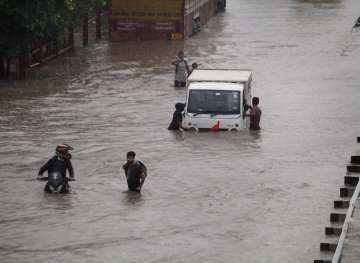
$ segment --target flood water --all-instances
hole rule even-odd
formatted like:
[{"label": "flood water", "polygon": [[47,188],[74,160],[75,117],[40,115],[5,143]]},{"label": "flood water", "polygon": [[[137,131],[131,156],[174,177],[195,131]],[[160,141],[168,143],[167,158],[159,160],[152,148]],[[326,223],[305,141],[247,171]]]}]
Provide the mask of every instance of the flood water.
[{"label": "flood water", "polygon": [[[333,200],[337,199],[351,153],[357,146],[355,142],[360,130],[360,76],[359,72],[360,32],[350,30],[360,14],[360,2],[356,0],[233,0],[228,2],[227,12],[212,19],[201,33],[184,42],[154,42],[109,43],[105,40],[57,59],[32,72],[28,80],[14,84],[2,83],[0,89],[0,262],[165,262],[250,262],[265,263],[310,262],[320,257],[319,245],[324,239],[324,227],[328,225]],[[254,71],[253,96],[259,96],[262,110],[261,131],[256,134],[248,131],[211,133],[168,132],[167,127],[171,119],[175,103],[185,101],[185,90],[172,88],[174,68],[169,63],[183,47],[190,63],[196,61],[203,68],[248,68]],[[72,193],[65,196],[51,196],[43,193],[44,182],[34,180],[41,165],[54,154],[55,144],[67,142],[74,147],[73,161],[77,181],[72,183]],[[149,174],[141,195],[129,194],[122,168],[128,150],[134,150],[139,158],[148,165]]]}]

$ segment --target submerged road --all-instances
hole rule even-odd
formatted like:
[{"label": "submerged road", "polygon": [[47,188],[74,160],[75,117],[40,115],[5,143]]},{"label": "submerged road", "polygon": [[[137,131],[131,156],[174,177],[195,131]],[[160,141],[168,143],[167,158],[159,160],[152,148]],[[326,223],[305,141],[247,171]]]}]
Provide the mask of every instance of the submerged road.
[{"label": "submerged road", "polygon": [[[359,136],[360,124],[359,60],[360,50],[360,33],[350,30],[359,15],[360,2],[356,0],[251,0],[233,0],[228,3],[227,12],[212,19],[202,32],[185,42],[152,42],[110,43],[102,41],[46,64],[26,81],[12,85],[5,83],[0,86],[0,262],[142,262],[146,263],[215,262],[299,263],[310,262],[319,257],[319,244],[324,237],[323,231],[329,220],[328,215],[343,179],[345,163],[354,146],[353,138]],[[202,68],[248,68],[254,71],[253,96],[259,96],[262,110],[261,132],[174,133],[167,130],[176,102],[185,101],[185,91],[172,88],[174,68],[169,63],[183,47],[190,63],[196,61]],[[50,196],[43,193],[44,183],[33,180],[42,164],[53,155],[55,144],[65,142],[74,146],[73,161],[77,181],[72,183],[73,193],[65,196]],[[128,149],[136,151],[137,157],[147,163],[149,175],[141,195],[129,195],[121,167]]]}]

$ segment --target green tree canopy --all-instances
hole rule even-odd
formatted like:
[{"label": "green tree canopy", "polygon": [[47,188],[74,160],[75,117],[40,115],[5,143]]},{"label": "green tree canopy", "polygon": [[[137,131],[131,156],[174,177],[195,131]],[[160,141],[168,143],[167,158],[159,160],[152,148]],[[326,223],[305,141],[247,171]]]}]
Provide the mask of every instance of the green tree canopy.
[{"label": "green tree canopy", "polygon": [[25,52],[33,45],[42,41],[52,39],[56,39],[58,35],[65,27],[78,24],[82,16],[92,10],[97,0],[0,0],[0,56],[4,57],[15,56],[21,52]]}]

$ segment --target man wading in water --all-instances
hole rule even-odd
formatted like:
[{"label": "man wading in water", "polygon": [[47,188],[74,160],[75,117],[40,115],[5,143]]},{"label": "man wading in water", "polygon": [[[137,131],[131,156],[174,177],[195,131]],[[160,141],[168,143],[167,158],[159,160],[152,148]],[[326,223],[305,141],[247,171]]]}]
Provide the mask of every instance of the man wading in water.
[{"label": "man wading in water", "polygon": [[252,105],[254,105],[250,108],[250,112],[249,114],[245,114],[246,117],[250,117],[250,130],[259,130],[261,129],[259,124],[260,122],[261,114],[262,112],[259,106],[258,107],[259,102],[259,98],[257,97],[253,97],[252,100]]},{"label": "man wading in water", "polygon": [[176,103],[175,105],[175,109],[176,109],[174,113],[173,114],[173,118],[168,128],[168,130],[184,130],[184,128],[182,126],[182,122],[183,118],[182,113],[184,111],[185,105],[184,103]]},{"label": "man wading in water", "polygon": [[186,79],[189,74],[190,70],[187,62],[184,57],[184,53],[183,51],[179,51],[177,60],[172,62],[172,65],[175,65],[175,84],[174,82],[175,87],[185,87],[186,85]]},{"label": "man wading in water", "polygon": [[140,192],[144,182],[147,175],[147,170],[145,165],[140,161],[135,160],[135,152],[131,151],[129,151],[126,156],[127,158],[127,162],[123,166],[123,167],[127,181],[129,191]]}]

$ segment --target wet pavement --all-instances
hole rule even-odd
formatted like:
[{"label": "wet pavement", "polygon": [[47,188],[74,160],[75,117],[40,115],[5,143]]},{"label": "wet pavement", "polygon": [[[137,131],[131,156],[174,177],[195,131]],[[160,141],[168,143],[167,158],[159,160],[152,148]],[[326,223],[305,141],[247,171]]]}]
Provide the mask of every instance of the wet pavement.
[{"label": "wet pavement", "polygon": [[[308,0],[252,1],[229,1],[227,12],[212,19],[202,32],[185,42],[155,42],[110,43],[102,41],[51,62],[31,74],[26,82],[0,84],[0,262],[151,262],[310,262],[319,257],[319,244],[324,237],[323,230],[343,179],[344,165],[354,148],[353,138],[359,137],[360,119],[358,59],[360,54],[360,32],[350,30],[359,15],[360,2],[353,0]],[[185,101],[185,90],[172,88],[174,68],[169,63],[183,47],[190,63],[196,61],[203,68],[248,68],[254,71],[253,95],[259,96],[263,113],[260,132],[176,133],[167,130],[176,102]],[[44,183],[34,180],[40,166],[53,155],[55,144],[65,142],[74,146],[73,159],[77,181],[72,183],[73,192],[65,196],[50,196],[43,193]],[[128,149],[136,151],[137,157],[147,163],[149,175],[141,195],[129,194],[121,167]]]}]

